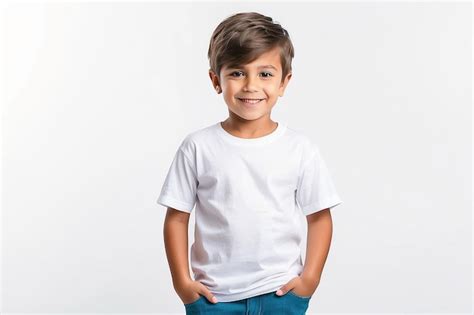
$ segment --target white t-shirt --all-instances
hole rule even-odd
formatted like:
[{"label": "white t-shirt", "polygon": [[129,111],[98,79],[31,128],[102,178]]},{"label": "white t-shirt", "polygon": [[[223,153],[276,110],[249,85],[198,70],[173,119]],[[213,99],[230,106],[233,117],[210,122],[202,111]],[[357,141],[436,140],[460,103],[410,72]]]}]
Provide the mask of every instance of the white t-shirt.
[{"label": "white t-shirt", "polygon": [[288,127],[286,122],[279,122],[277,128],[271,133],[262,137],[248,139],[230,135],[219,122],[187,135],[176,152],[157,201],[161,205],[190,213],[196,204],[194,242],[191,247],[191,266],[195,280],[205,284],[220,302],[230,302],[275,291],[294,277],[299,276],[303,269],[300,244],[303,236],[302,217],[306,215],[341,204],[330,174],[316,144],[308,137]]}]

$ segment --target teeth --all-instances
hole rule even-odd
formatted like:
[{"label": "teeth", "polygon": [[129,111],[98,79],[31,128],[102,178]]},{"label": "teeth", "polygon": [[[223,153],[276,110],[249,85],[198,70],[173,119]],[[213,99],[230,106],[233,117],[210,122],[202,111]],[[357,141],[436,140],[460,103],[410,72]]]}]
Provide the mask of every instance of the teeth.
[{"label": "teeth", "polygon": [[251,103],[254,104],[259,102],[262,100],[256,99],[239,99],[242,101],[247,103]]}]

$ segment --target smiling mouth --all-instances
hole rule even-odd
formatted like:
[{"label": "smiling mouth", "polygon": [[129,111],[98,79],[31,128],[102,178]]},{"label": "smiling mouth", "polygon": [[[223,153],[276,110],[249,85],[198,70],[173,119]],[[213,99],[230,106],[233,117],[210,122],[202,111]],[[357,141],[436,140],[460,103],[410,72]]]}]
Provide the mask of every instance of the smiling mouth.
[{"label": "smiling mouth", "polygon": [[265,99],[251,99],[237,98],[241,101],[245,103],[252,104],[256,104]]}]

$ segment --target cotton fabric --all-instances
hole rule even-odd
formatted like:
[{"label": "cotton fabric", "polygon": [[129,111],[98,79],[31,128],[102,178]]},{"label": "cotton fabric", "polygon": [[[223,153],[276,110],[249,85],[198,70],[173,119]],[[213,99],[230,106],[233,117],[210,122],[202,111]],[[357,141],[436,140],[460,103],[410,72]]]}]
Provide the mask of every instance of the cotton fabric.
[{"label": "cotton fabric", "polygon": [[228,133],[219,122],[188,134],[180,144],[176,151],[163,184],[157,203],[177,210],[195,214],[195,225],[194,242],[191,247],[191,266],[195,279],[209,288],[219,302],[235,301],[275,291],[294,277],[299,276],[303,269],[300,244],[303,236],[302,216],[336,206],[342,203],[334,184],[332,177],[317,145],[307,136],[292,128],[285,122],[279,122],[274,132],[258,138],[241,138]]}]

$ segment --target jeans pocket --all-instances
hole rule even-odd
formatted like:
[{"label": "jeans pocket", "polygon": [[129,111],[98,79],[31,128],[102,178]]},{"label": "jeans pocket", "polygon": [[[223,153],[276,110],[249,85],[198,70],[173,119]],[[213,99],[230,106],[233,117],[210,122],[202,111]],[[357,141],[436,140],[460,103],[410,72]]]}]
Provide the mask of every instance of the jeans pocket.
[{"label": "jeans pocket", "polygon": [[308,300],[311,299],[312,295],[310,296],[301,296],[296,294],[295,294],[292,290],[288,291],[288,294],[294,295],[293,296],[304,300]]},{"label": "jeans pocket", "polygon": [[194,304],[200,301],[204,296],[200,295],[199,296],[199,297],[196,301],[184,304],[184,306],[189,306]]}]

